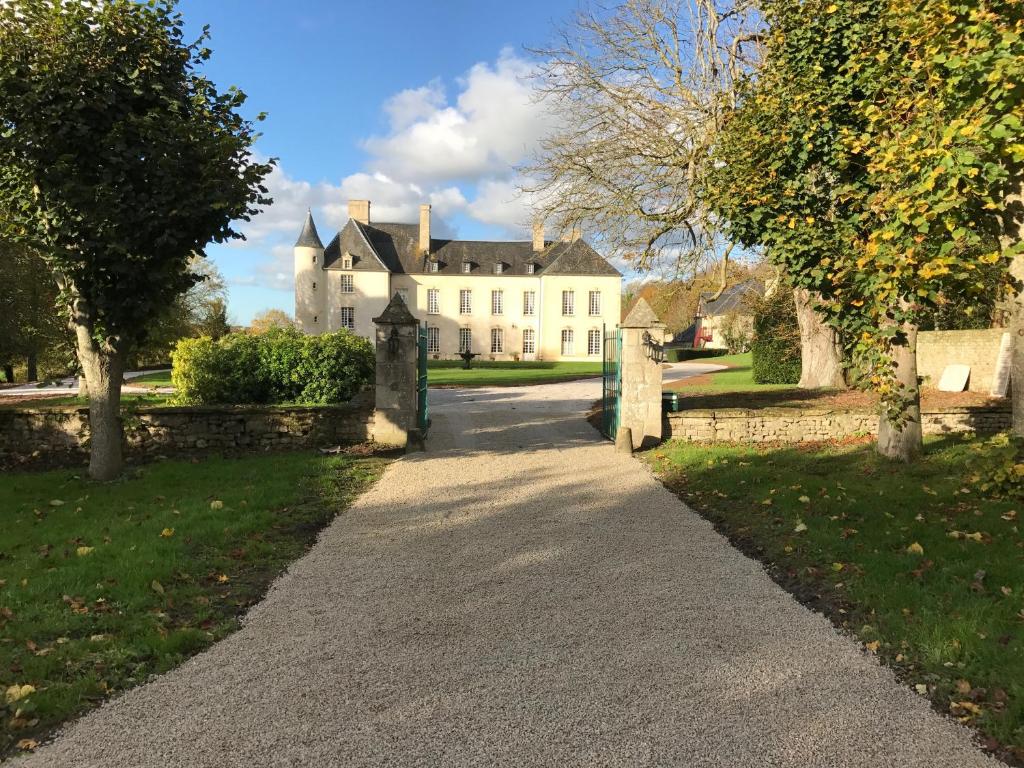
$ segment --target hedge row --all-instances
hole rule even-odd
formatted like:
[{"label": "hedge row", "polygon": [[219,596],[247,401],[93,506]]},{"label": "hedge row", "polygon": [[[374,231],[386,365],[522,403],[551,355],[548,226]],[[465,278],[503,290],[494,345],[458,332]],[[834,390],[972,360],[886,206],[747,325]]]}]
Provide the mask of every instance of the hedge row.
[{"label": "hedge row", "polygon": [[667,350],[667,361],[673,363],[696,359],[701,359],[722,356],[729,354],[729,349],[706,349],[684,348],[673,348]]},{"label": "hedge row", "polygon": [[752,379],[759,384],[798,384],[801,374],[801,357],[799,331],[792,291],[779,288],[770,296],[758,301],[755,310],[751,347],[752,359]]},{"label": "hedge row", "polygon": [[375,353],[369,341],[345,331],[307,336],[295,329],[276,328],[261,334],[231,333],[215,341],[207,337],[180,340],[172,354],[172,383],[175,388],[174,402],[181,405],[242,404],[280,404],[321,405],[348,401],[374,379]]}]

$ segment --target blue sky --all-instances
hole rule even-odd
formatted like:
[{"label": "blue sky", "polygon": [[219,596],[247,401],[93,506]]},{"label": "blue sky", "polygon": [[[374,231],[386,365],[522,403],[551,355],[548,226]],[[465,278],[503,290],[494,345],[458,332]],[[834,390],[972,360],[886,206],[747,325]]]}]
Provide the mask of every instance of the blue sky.
[{"label": "blue sky", "polygon": [[433,203],[435,233],[488,240],[523,236],[530,212],[517,196],[515,167],[528,159],[545,127],[543,111],[530,99],[528,47],[546,44],[577,7],[576,0],[517,0],[513,3],[461,0],[362,2],[315,0],[182,0],[179,7],[194,35],[206,24],[211,26],[213,57],[204,71],[221,87],[236,85],[248,94],[250,114],[268,112],[257,151],[280,162],[269,183],[276,204],[244,227],[248,241],[210,248],[208,252],[229,281],[231,320],[246,324],[256,312],[273,306],[291,311],[291,249],[307,206],[311,207],[325,243],[343,222],[348,198],[370,198],[374,219],[413,221],[420,202]]}]

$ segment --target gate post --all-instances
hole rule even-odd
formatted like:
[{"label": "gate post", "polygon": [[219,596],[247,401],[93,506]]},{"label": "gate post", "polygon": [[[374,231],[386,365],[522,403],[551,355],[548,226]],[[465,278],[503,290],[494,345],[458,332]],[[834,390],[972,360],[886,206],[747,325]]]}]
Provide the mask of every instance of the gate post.
[{"label": "gate post", "polygon": [[376,443],[406,448],[409,434],[416,426],[417,391],[418,322],[408,309],[400,295],[396,293],[380,316],[373,319],[376,329],[376,375],[373,438]]},{"label": "gate post", "polygon": [[629,428],[634,449],[646,448],[658,443],[662,437],[662,371],[661,346],[665,328],[647,302],[641,297],[622,323],[621,402],[620,429]]}]

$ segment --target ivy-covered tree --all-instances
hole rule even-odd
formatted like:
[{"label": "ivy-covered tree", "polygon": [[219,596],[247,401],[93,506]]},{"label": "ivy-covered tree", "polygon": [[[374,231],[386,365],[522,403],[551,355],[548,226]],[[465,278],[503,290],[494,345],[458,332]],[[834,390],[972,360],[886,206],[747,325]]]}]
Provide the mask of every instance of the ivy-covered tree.
[{"label": "ivy-covered tree", "polygon": [[0,4],[0,218],[10,226],[11,235],[40,252],[61,285],[60,304],[75,329],[77,350],[87,384],[91,422],[90,473],[96,479],[112,479],[121,469],[120,389],[126,357],[148,328],[196,279],[188,268],[190,258],[211,242],[240,237],[231,222],[248,218],[269,201],[262,183],[271,166],[254,159],[255,125],[239,113],[246,97],[234,87],[222,93],[198,70],[211,54],[203,38],[191,43],[184,41],[183,22],[173,0],[100,0],[68,3],[60,0],[12,0]]},{"label": "ivy-covered tree", "polygon": [[1007,0],[977,3],[933,0],[767,0],[763,10],[771,30],[762,70],[749,86],[717,149],[722,164],[715,176],[715,204],[740,242],[765,246],[800,287],[818,292],[833,325],[842,333],[863,382],[880,394],[883,408],[879,426],[879,452],[909,461],[922,447],[915,341],[919,324],[952,298],[966,302],[992,289],[990,266],[998,265],[1006,283],[1007,268],[1018,246],[987,249],[1003,228],[1008,192],[1024,154],[1020,119],[1024,62],[1020,4]]}]

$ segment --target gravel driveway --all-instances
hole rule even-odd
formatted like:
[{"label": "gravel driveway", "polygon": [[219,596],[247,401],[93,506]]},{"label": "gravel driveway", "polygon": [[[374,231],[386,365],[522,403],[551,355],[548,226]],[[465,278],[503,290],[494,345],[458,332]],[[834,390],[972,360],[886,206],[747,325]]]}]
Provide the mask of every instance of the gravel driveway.
[{"label": "gravel driveway", "polygon": [[556,386],[432,392],[434,424],[427,451],[393,463],[379,483],[325,531],[316,547],[281,579],[239,632],[157,681],[126,694],[73,725],[62,738],[24,761],[24,766],[119,766],[634,766],[928,766],[994,766],[971,743],[969,733],[939,715],[820,616],[804,609],[630,458],[615,453],[581,418],[581,411],[598,396],[599,382],[593,380]]}]

